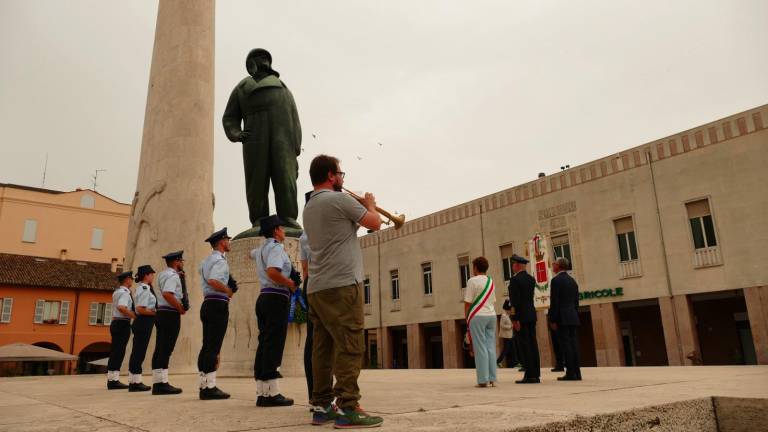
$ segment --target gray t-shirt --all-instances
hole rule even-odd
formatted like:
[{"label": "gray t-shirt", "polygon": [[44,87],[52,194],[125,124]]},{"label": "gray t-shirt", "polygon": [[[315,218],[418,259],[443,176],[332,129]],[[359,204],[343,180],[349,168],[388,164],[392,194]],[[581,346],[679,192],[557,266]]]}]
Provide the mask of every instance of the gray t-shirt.
[{"label": "gray t-shirt", "polygon": [[358,201],[345,193],[328,190],[322,190],[313,193],[303,212],[304,227],[309,240],[310,257],[309,262],[309,278],[307,292],[309,294],[323,290],[351,285],[362,281],[362,255],[357,237],[358,223],[368,211]]}]

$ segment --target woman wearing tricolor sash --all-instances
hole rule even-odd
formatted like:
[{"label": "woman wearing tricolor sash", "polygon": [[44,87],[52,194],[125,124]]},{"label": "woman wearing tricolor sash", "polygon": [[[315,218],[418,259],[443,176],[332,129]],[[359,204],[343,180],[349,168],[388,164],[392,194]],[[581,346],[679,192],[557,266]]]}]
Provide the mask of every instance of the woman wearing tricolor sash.
[{"label": "woman wearing tricolor sash", "polygon": [[475,361],[477,380],[477,387],[483,387],[494,386],[496,381],[496,327],[495,292],[493,280],[486,274],[489,265],[486,257],[477,257],[472,261],[473,269],[473,277],[468,280],[464,299],[467,324]]}]

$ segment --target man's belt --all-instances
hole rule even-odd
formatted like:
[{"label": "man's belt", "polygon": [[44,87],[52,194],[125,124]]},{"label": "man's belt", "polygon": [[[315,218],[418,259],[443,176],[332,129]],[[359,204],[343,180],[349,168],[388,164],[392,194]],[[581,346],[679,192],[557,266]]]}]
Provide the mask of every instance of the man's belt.
[{"label": "man's belt", "polygon": [[114,317],[113,316],[112,321],[129,321],[132,319],[129,317]]},{"label": "man's belt", "polygon": [[289,290],[285,288],[267,287],[263,287],[260,292],[260,294],[275,294],[282,295],[286,297],[290,297],[290,292]]},{"label": "man's belt", "polygon": [[206,301],[210,300],[215,301],[223,301],[228,303],[230,300],[228,296],[224,294],[208,294],[204,296],[204,300]]},{"label": "man's belt", "polygon": [[156,309],[159,311],[166,311],[178,313],[179,311],[175,308],[171,306],[160,306]]}]

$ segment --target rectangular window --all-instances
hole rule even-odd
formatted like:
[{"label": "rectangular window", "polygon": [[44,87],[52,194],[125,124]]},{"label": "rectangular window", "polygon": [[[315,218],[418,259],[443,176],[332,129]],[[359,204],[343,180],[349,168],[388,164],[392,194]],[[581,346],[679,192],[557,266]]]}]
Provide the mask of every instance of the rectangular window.
[{"label": "rectangular window", "polygon": [[618,246],[619,248],[620,262],[624,262],[636,260],[638,259],[637,247],[636,242],[632,217],[626,217],[614,221],[617,237]]},{"label": "rectangular window", "polygon": [[710,202],[706,199],[685,204],[686,205],[695,249],[699,249],[717,246],[717,240],[709,203]]},{"label": "rectangular window", "polygon": [[60,316],[60,312],[61,302],[57,301],[44,301],[43,314],[42,318],[44,323],[58,323]]},{"label": "rectangular window", "polygon": [[563,236],[554,237],[552,240],[554,256],[555,258],[559,258],[563,257],[567,258],[573,268],[573,262],[571,258],[571,254],[569,240],[567,235],[561,235]]},{"label": "rectangular window", "polygon": [[511,243],[500,246],[500,251],[502,262],[503,275],[505,282],[509,281],[513,275],[512,268],[512,262],[511,257],[513,254],[513,248]]},{"label": "rectangular window", "polygon": [[111,322],[111,303],[101,303],[94,302],[90,303],[89,316],[89,325],[109,325]]},{"label": "rectangular window", "polygon": [[399,280],[398,270],[393,270],[390,272],[391,284],[391,290],[392,300],[396,300],[400,299],[400,295]]},{"label": "rectangular window", "polygon": [[37,221],[32,219],[25,220],[22,241],[28,243],[35,243],[36,239]]},{"label": "rectangular window", "polygon": [[460,280],[460,286],[462,289],[467,287],[467,283],[469,278],[471,277],[469,263],[470,263],[469,256],[459,256],[458,259],[459,272]]},{"label": "rectangular window", "polygon": [[369,305],[371,304],[371,288],[370,281],[369,277],[366,277],[363,282],[364,294],[364,304]]},{"label": "rectangular window", "polygon": [[10,323],[11,319],[12,312],[13,298],[2,298],[0,301],[0,323]]},{"label": "rectangular window", "polygon": [[423,283],[424,295],[432,295],[433,291],[432,282],[432,268],[431,263],[424,263],[422,265]]},{"label": "rectangular window", "polygon": [[93,228],[92,234],[91,245],[91,249],[100,250],[103,248],[103,238],[104,230],[100,228]]}]

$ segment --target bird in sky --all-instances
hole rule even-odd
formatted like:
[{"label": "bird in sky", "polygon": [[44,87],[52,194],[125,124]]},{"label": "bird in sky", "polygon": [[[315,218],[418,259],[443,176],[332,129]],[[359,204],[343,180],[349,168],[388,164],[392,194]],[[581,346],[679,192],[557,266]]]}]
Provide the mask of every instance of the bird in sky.
[{"label": "bird in sky", "polygon": [[316,134],[313,133],[312,136],[315,140],[317,138]]},{"label": "bird in sky", "polygon": [[362,160],[362,157],[360,156],[356,156],[358,160]]},{"label": "bird in sky", "polygon": [[380,142],[378,142],[378,145],[381,147],[383,147],[383,144]]}]

